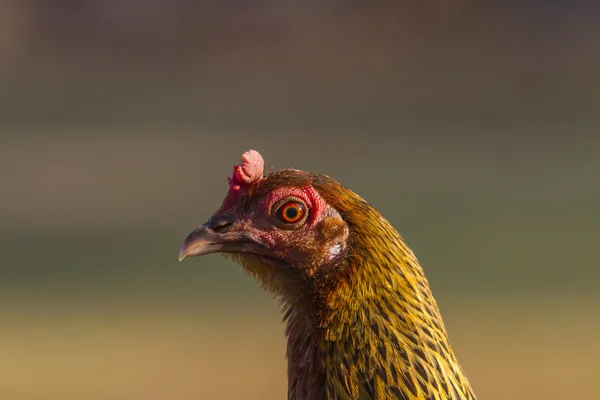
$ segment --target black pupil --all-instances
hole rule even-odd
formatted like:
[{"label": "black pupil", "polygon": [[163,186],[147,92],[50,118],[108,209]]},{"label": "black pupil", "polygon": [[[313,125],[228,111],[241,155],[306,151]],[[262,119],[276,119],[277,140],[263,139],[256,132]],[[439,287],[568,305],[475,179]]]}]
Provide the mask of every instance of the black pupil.
[{"label": "black pupil", "polygon": [[298,216],[300,211],[297,205],[295,205],[287,208],[286,207],[285,214],[286,218],[289,220],[295,220]]}]

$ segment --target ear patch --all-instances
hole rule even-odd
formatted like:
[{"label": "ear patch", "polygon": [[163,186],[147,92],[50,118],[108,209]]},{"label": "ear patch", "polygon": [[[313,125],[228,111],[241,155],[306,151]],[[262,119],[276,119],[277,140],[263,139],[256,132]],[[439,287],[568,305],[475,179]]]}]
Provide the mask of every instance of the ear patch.
[{"label": "ear patch", "polygon": [[344,236],[347,228],[345,224],[341,218],[337,217],[327,217],[321,222],[319,231],[322,241],[332,237]]}]

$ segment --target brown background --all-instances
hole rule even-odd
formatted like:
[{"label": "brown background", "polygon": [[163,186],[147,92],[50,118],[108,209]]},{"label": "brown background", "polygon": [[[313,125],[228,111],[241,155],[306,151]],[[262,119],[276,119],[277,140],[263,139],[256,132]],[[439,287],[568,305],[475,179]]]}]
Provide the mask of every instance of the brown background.
[{"label": "brown background", "polygon": [[392,7],[387,2],[204,1],[52,1],[3,1],[0,8],[0,393],[1,399],[282,399],[286,389],[283,328],[275,302],[237,266],[216,256],[176,263],[180,241],[218,207],[227,189],[225,179],[245,149],[258,149],[272,168],[292,167],[330,174],[376,206],[402,233],[424,265],[461,362],[481,399],[562,399],[599,397],[600,270],[598,266],[600,179],[600,12],[584,1],[508,2],[502,7],[490,2],[453,1],[407,2]]}]

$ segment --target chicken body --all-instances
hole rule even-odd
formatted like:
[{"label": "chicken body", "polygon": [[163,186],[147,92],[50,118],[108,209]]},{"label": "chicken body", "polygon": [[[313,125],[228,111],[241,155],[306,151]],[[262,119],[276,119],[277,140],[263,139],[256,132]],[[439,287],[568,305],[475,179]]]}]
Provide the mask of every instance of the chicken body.
[{"label": "chicken body", "polygon": [[382,215],[356,194],[327,176],[289,169],[262,176],[263,160],[257,152],[249,151],[243,155],[244,162],[235,168],[230,183],[230,190],[221,207],[207,223],[190,234],[181,248],[180,258],[216,252],[221,252],[239,262],[265,289],[280,297],[286,323],[288,371],[288,400],[381,399],[423,400],[428,399],[475,399],[472,389],[454,355],[439,311],[422,268],[399,234]]}]

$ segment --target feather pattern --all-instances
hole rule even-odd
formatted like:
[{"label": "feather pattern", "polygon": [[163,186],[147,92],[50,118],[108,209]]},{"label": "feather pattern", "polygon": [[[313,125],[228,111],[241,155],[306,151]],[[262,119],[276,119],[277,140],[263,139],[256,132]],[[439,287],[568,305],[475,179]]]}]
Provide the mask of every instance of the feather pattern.
[{"label": "feather pattern", "polygon": [[[207,223],[188,235],[180,251],[180,258],[219,251],[240,263],[266,289],[280,298],[286,327],[288,370],[288,400],[475,400],[475,395],[453,352],[438,306],[432,294],[425,274],[417,259],[400,235],[382,215],[359,196],[327,176],[290,169],[281,170],[262,177],[264,160],[256,151],[244,153],[242,164],[235,166],[228,194],[222,206]],[[280,209],[291,204],[295,209],[289,225],[281,219]]]},{"label": "feather pattern", "polygon": [[349,227],[347,252],[338,266],[319,269],[308,288],[309,296],[282,296],[284,319],[287,323],[288,349],[289,400],[324,399],[401,399],[405,400],[446,399],[475,399],[472,389],[459,364],[449,343],[446,330],[424,273],[417,259],[398,233],[384,217],[364,200],[329,177],[285,169],[265,182],[267,187],[255,188],[256,193],[281,185],[313,185],[326,202],[338,211]]}]

